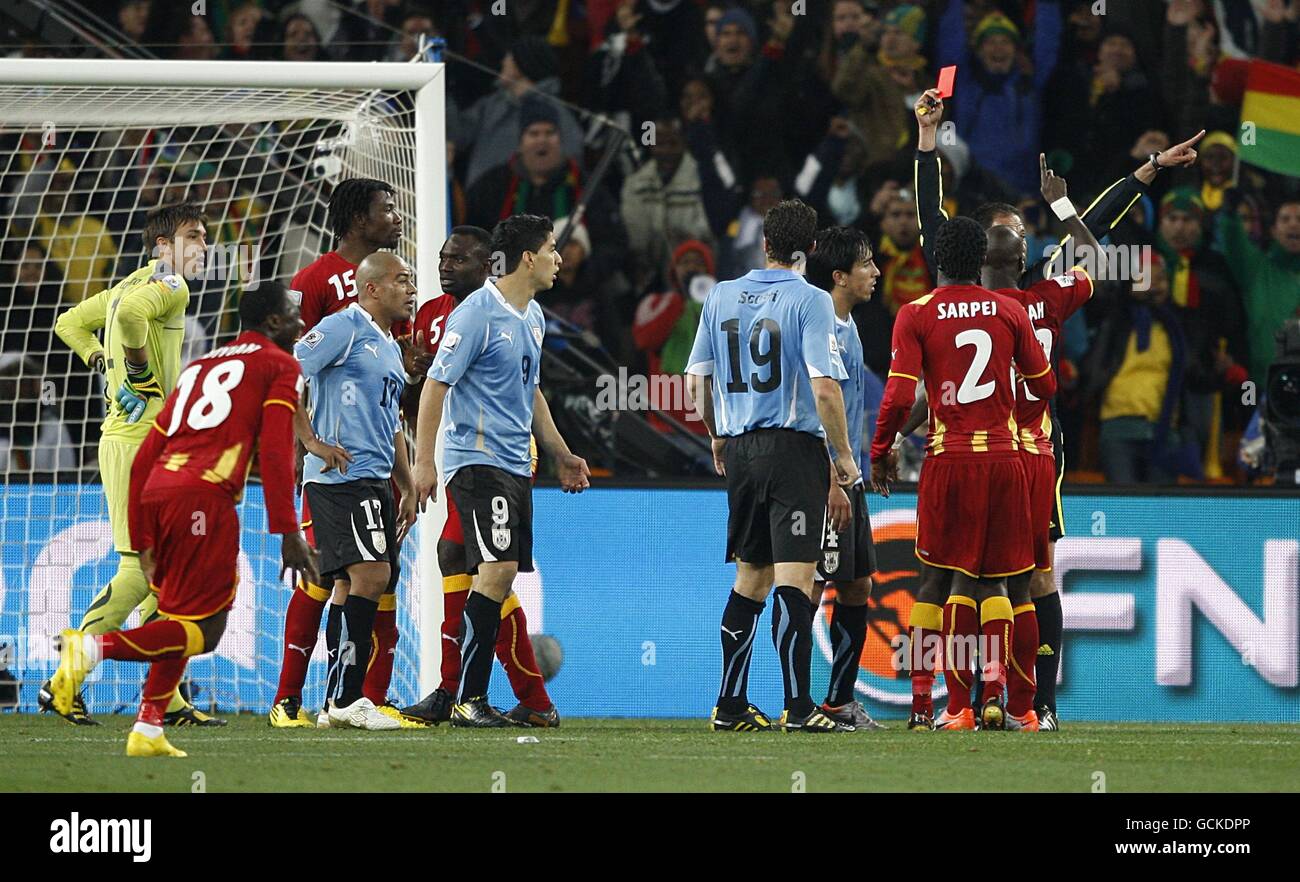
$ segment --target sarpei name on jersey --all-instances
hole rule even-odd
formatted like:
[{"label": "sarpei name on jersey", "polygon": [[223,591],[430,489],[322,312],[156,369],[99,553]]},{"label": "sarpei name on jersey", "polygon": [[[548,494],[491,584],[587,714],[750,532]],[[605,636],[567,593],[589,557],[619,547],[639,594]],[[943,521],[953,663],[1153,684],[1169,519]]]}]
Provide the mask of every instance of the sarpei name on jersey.
[{"label": "sarpei name on jersey", "polygon": [[972,318],[978,316],[990,316],[997,315],[997,302],[984,300],[985,301],[973,301],[939,302],[937,309],[937,315],[938,319],[957,318]]},{"label": "sarpei name on jersey", "polygon": [[260,344],[252,343],[245,343],[243,344],[231,345],[220,347],[202,357],[206,359],[245,355],[262,350]]}]

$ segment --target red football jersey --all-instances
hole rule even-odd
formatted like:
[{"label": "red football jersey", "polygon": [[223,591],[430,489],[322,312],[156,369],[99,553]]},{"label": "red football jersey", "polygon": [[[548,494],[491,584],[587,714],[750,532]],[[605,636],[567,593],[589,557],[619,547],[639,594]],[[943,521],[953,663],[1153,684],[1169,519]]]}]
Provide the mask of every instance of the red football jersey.
[{"label": "red football jersey", "polygon": [[[358,266],[346,260],[334,250],[323,255],[294,275],[289,288],[301,295],[300,310],[304,326],[304,333],[311,330],[326,316],[339,311],[358,299],[355,275]],[[400,337],[410,332],[410,321],[399,321],[393,325],[392,332],[395,337]]]},{"label": "red football jersey", "polygon": [[459,303],[451,294],[442,294],[431,299],[419,307],[413,323],[413,331],[415,339],[422,342],[425,349],[432,354],[437,353],[446,325],[446,319]]},{"label": "red football jersey", "polygon": [[872,450],[873,462],[887,454],[896,433],[910,411],[918,378],[923,375],[931,411],[927,454],[1008,458],[1018,451],[1013,362],[1034,393],[1047,398],[1055,391],[1055,382],[1024,307],[1012,299],[979,286],[944,286],[900,309],[893,330],[892,361]]},{"label": "red football jersey", "polygon": [[141,496],[152,491],[174,488],[221,488],[236,502],[241,498],[254,450],[258,448],[270,533],[297,532],[298,521],[294,507],[293,420],[303,380],[297,360],[259,332],[245,331],[229,344],[209,352],[186,367],[137,454],[132,468],[130,507],[132,536],[137,534],[136,510]]},{"label": "red football jersey", "polygon": [[[1036,282],[1027,289],[1001,289],[997,292],[1012,297],[1024,305],[1034,328],[1035,337],[1042,347],[1049,365],[1059,342],[1063,323],[1089,300],[1094,290],[1093,282],[1086,272],[1080,269],[1075,269],[1066,274]],[[1020,389],[1017,395],[1015,415],[1019,430],[1019,439],[1024,449],[1030,453],[1052,455],[1051,424],[1048,399],[1036,397],[1026,386]]]}]

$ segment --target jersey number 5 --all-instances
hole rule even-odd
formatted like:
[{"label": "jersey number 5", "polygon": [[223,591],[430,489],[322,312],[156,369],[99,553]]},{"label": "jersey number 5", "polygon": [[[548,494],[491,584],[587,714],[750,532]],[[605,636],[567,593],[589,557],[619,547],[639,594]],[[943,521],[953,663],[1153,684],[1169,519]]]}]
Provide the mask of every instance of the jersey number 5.
[{"label": "jersey number 5", "polygon": [[[766,393],[778,388],[781,382],[781,362],[780,358],[781,332],[779,325],[771,319],[765,317],[755,322],[750,330],[748,342],[750,360],[756,368],[770,367],[769,376],[764,380],[755,372],[750,374],[749,382],[755,392]],[[741,363],[739,319],[730,319],[721,323],[721,328],[727,335],[727,340],[731,378],[726,386],[727,393],[747,393],[750,387],[742,376],[743,369]],[[765,352],[760,348],[762,336],[765,330],[769,337],[769,347]]]},{"label": "jersey number 5", "polygon": [[167,436],[173,435],[184,421],[189,428],[197,431],[217,427],[230,415],[232,404],[230,394],[242,381],[246,366],[240,359],[219,363],[204,378],[200,395],[191,405],[190,401],[197,379],[203,368],[201,364],[192,365],[181,374],[177,382],[177,395],[170,423],[166,431]]}]

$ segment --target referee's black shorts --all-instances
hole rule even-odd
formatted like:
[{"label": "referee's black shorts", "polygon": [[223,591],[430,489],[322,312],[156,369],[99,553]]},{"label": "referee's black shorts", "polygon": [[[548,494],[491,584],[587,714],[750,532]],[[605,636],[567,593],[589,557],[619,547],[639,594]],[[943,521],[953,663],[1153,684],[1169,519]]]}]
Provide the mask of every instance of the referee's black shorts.
[{"label": "referee's black shorts", "polygon": [[1055,489],[1051,520],[1049,528],[1049,539],[1054,542],[1065,536],[1064,525],[1064,514],[1061,490],[1064,470],[1064,448],[1063,435],[1059,420],[1053,416],[1052,425],[1051,442],[1053,446],[1055,465]]},{"label": "referee's black shorts", "polygon": [[762,566],[776,563],[817,562],[822,559],[821,544],[829,486],[829,458],[825,441],[809,433],[785,429],[759,429],[728,438],[723,452],[729,507],[726,559]]}]

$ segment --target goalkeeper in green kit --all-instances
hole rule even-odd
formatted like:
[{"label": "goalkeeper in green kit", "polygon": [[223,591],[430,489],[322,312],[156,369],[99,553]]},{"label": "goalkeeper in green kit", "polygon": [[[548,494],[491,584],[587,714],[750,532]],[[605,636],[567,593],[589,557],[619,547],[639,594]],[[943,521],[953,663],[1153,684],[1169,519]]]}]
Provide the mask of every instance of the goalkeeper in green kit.
[{"label": "goalkeeper in green kit", "polygon": [[[127,506],[131,467],[136,453],[178,378],[189,290],[185,277],[201,273],[206,245],[206,219],[200,206],[186,202],[157,207],[147,215],[141,239],[154,258],[118,283],[90,297],[59,315],[54,331],[92,369],[106,375],[107,412],[102,424],[98,459],[119,565],[114,576],[92,601],[78,627],[89,634],[101,634],[119,629],[137,606],[143,623],[157,616],[157,601],[130,541]],[[177,691],[172,697],[164,721],[171,725],[224,725],[226,721],[213,718],[190,706]],[[86,708],[83,695],[78,695],[65,719],[77,725],[95,725]],[[54,710],[48,681],[37,694],[42,711]]]}]

